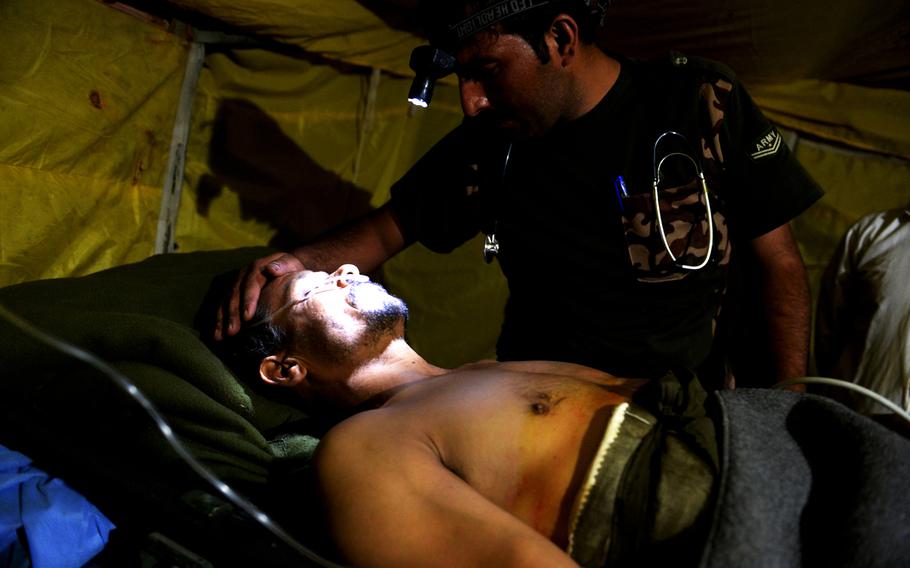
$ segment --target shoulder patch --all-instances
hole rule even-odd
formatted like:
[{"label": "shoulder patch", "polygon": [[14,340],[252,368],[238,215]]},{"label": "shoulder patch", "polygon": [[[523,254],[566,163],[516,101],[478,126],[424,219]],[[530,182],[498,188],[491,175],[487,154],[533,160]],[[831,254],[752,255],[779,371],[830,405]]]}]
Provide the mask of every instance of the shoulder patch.
[{"label": "shoulder patch", "polygon": [[780,150],[782,143],[782,137],[778,131],[772,126],[754,141],[752,146],[753,148],[750,158],[755,161],[770,157],[774,155]]}]

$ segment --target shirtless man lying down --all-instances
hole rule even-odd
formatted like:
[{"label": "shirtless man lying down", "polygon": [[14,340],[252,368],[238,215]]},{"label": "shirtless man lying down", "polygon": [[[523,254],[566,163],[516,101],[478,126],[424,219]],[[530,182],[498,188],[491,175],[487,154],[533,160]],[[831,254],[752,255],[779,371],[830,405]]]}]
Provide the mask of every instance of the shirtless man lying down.
[{"label": "shirtless man lying down", "polygon": [[[403,336],[407,306],[347,264],[332,273],[306,271],[287,274],[270,282],[263,290],[258,314],[236,340],[257,364],[262,381],[295,390],[312,409],[330,409],[343,419],[323,438],[314,460],[330,533],[342,559],[356,566],[531,566],[552,567],[602,564],[628,547],[611,545],[628,527],[614,526],[622,520],[639,521],[633,540],[652,553],[679,555],[699,550],[704,538],[695,530],[709,505],[713,482],[713,466],[673,435],[663,437],[659,452],[665,465],[656,476],[633,476],[629,471],[647,471],[655,445],[647,442],[657,430],[655,416],[630,401],[645,381],[624,379],[573,364],[546,362],[483,362],[449,370],[430,365],[409,346]],[[642,489],[660,496],[643,513],[614,506],[617,496]]]}]

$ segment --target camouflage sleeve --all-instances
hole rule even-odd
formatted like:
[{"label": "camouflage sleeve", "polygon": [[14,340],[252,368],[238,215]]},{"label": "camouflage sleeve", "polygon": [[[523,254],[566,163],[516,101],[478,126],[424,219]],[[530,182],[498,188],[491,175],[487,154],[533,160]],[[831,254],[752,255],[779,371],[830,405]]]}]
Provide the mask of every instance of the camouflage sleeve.
[{"label": "camouflage sleeve", "polygon": [[442,253],[450,252],[479,232],[479,226],[470,189],[477,184],[471,177],[476,176],[476,170],[471,168],[468,153],[469,148],[463,128],[456,128],[433,147],[391,188],[391,203],[406,239],[410,242],[416,240],[431,250]]},{"label": "camouflage sleeve", "polygon": [[795,158],[783,140],[779,131],[762,113],[741,84],[732,74],[718,74],[706,87],[712,96],[707,97],[708,111],[715,120],[714,155],[722,161],[726,187],[725,196],[730,209],[731,223],[739,239],[750,240],[766,233],[788,222],[802,212],[822,196],[822,190]]}]

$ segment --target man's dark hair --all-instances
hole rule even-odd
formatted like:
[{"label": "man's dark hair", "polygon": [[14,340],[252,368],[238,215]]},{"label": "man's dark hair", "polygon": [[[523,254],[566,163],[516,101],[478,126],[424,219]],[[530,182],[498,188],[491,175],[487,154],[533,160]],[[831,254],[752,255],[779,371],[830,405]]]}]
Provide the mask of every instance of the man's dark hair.
[{"label": "man's dark hair", "polygon": [[221,357],[237,373],[245,377],[249,373],[253,376],[258,376],[259,368],[262,359],[288,349],[293,338],[281,327],[271,321],[271,314],[265,306],[259,305],[249,324],[244,324],[236,335],[228,338],[223,341]]},{"label": "man's dark hair", "polygon": [[[487,29],[495,33],[519,35],[530,45],[543,63],[549,62],[549,54],[544,39],[551,23],[558,14],[563,13],[570,15],[578,23],[580,40],[585,43],[593,43],[596,38],[600,20],[584,0],[552,0],[547,3],[502,19]],[[452,27],[473,14],[502,2],[502,0],[421,0],[419,6],[419,14],[425,33],[432,44],[449,53],[454,54],[472,41],[473,35],[458,39],[452,32]]]}]

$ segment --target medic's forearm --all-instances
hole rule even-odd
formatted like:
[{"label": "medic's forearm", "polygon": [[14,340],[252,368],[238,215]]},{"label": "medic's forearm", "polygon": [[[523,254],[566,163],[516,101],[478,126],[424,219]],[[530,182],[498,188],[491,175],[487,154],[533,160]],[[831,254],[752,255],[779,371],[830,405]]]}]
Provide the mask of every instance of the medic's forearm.
[{"label": "medic's forearm", "polygon": [[355,264],[362,272],[368,273],[399,252],[408,244],[390,205],[385,205],[361,219],[339,229],[331,232],[314,242],[296,249],[291,252],[309,269],[330,271],[345,263]]},{"label": "medic's forearm", "polygon": [[765,273],[763,285],[763,300],[769,349],[773,364],[773,382],[806,375],[810,337],[810,321],[811,315],[809,287],[804,266],[800,263],[791,266],[789,270],[777,270]]},{"label": "medic's forearm", "polygon": [[788,225],[784,225],[753,240],[752,246],[761,274],[761,290],[768,349],[772,362],[770,382],[776,382],[789,378],[805,376],[809,349],[811,308],[807,275],[796,242]]}]

